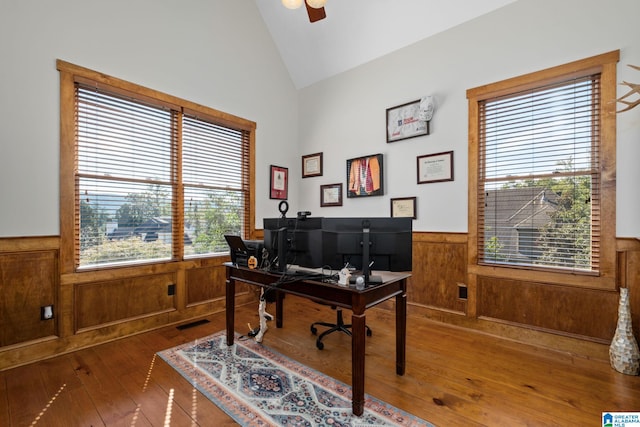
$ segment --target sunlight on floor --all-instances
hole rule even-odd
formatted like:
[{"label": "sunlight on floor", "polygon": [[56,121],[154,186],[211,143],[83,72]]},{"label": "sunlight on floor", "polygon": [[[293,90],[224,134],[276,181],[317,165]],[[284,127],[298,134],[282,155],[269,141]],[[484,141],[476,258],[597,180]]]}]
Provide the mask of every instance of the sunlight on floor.
[{"label": "sunlight on floor", "polygon": [[53,403],[60,394],[65,388],[66,387],[66,383],[60,387],[56,393],[47,404],[40,413],[39,413],[31,424],[31,426],[35,426],[44,414]]},{"label": "sunlight on floor", "polygon": [[195,387],[193,388],[192,389],[192,408],[191,412],[192,422],[192,427],[197,425],[197,394],[198,392]]},{"label": "sunlight on floor", "polygon": [[167,401],[167,405],[165,415],[165,420],[164,427],[170,427],[171,423],[172,404],[173,404],[174,389],[172,388],[171,387]]},{"label": "sunlight on floor", "polygon": [[148,370],[148,371],[142,391],[145,392],[147,388],[152,372],[155,362],[156,358],[156,354],[154,354]]}]

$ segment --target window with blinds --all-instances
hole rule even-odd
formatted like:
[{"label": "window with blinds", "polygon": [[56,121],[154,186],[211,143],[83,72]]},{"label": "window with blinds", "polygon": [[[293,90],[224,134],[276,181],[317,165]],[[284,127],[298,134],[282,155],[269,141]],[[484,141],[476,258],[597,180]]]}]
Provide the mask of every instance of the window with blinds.
[{"label": "window with blinds", "polygon": [[192,236],[191,245],[185,245],[185,256],[194,256],[205,253],[228,251],[228,246],[223,234],[232,234],[243,235],[248,219],[244,209],[249,192],[249,136],[247,132],[228,128],[191,115],[185,115],[183,119],[183,146],[182,153],[184,200],[184,221],[185,235]]},{"label": "window with blinds", "polygon": [[478,103],[478,147],[477,242],[478,262],[482,264],[498,264],[577,271],[593,272],[599,269],[600,209],[600,81],[599,73],[483,100]]},{"label": "window with blinds", "polygon": [[76,83],[75,99],[76,131],[76,211],[75,266],[82,267],[160,261],[229,251],[224,238],[225,233],[246,235],[248,225],[250,132],[217,123],[213,117],[184,114],[184,108],[160,101],[99,85]]}]

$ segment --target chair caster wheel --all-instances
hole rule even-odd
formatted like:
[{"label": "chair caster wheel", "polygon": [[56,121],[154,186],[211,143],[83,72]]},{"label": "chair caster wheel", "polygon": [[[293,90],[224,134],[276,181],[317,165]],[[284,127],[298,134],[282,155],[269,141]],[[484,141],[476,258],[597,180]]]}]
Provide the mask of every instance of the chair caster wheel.
[{"label": "chair caster wheel", "polygon": [[316,329],[313,325],[312,327],[311,325],[310,330],[313,335],[317,335],[317,327]]},{"label": "chair caster wheel", "polygon": [[323,350],[324,349],[324,345],[321,341],[317,341],[316,344],[316,345],[319,350]]}]

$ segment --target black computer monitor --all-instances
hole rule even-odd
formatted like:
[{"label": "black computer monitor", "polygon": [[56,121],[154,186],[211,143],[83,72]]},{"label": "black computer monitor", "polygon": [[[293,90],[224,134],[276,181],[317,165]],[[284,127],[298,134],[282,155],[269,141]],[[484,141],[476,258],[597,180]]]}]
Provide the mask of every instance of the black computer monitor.
[{"label": "black computer monitor", "polygon": [[286,271],[288,265],[297,265],[310,268],[319,268],[323,266],[322,235],[322,217],[305,217],[303,218],[263,218],[264,238],[264,246],[268,253],[272,268],[281,272]]},{"label": "black computer monitor", "polygon": [[363,218],[323,218],[323,255],[324,263],[334,269],[343,269],[347,264],[360,271],[368,283],[371,278],[370,273],[371,269],[382,271],[412,271],[412,218],[400,217],[393,218],[389,217]]}]

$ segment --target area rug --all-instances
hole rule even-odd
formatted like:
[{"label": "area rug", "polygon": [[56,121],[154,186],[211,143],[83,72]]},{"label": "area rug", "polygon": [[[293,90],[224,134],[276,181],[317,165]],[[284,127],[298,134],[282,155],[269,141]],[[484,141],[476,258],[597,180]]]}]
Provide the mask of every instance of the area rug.
[{"label": "area rug", "polygon": [[159,356],[175,369],[198,390],[218,406],[237,422],[244,426],[410,426],[433,426],[427,422],[366,394],[364,414],[359,417],[352,414],[351,387],[299,363],[251,339],[241,340],[236,336],[234,346],[226,346],[226,333],[222,331],[201,339],[159,352]]}]

